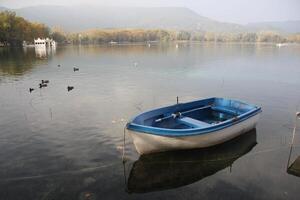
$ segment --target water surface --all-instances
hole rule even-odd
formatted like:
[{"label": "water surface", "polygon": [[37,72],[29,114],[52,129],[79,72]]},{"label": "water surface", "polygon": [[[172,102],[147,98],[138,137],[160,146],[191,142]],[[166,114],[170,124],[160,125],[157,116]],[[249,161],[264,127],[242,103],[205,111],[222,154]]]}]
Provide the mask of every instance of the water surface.
[{"label": "water surface", "polygon": [[[300,47],[296,45],[279,48],[274,45],[181,43],[177,49],[174,44],[156,45],[84,46],[59,46],[56,50],[48,51],[30,49],[0,48],[0,199],[168,199],[299,199],[300,178],[286,171],[295,112],[300,109]],[[224,146],[188,152],[160,154],[150,157],[139,157],[135,150],[130,137],[126,136],[126,157],[128,161],[123,166],[122,161],[123,128],[127,120],[144,110],[176,103],[176,96],[183,102],[214,96],[238,99],[261,106],[263,110],[262,116],[256,130]],[[298,131],[290,161],[290,165],[300,154],[300,132]],[[39,89],[38,85],[43,78],[50,81],[47,87]],[[79,71],[73,72],[73,66],[79,67]],[[75,86],[68,93],[67,86]],[[35,89],[31,94],[29,88]]]}]

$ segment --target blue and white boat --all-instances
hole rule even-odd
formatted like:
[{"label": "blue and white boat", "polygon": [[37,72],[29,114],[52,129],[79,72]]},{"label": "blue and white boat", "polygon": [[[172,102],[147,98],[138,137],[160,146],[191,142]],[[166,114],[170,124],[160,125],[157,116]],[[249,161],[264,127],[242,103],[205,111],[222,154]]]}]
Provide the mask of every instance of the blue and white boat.
[{"label": "blue and white boat", "polygon": [[210,98],[186,103],[181,103],[148,111],[141,114],[133,118],[126,126],[126,127],[133,139],[133,142],[139,154],[147,154],[157,152],[184,149],[204,148],[222,143],[238,136],[254,128],[258,122],[261,111],[260,107],[235,100],[220,98]]}]

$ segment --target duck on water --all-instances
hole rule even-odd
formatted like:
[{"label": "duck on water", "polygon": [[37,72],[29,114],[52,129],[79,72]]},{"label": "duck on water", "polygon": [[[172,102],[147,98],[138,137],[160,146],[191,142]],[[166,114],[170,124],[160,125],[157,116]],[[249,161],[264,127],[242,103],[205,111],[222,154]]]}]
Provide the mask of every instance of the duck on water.
[{"label": "duck on water", "polygon": [[261,108],[255,105],[253,105],[236,100],[213,97],[215,98],[211,98],[185,103],[178,103],[174,105],[156,109],[145,112],[133,118],[126,126],[126,127],[133,139],[133,142],[139,154],[150,154],[148,153],[185,149],[204,148],[222,143],[234,138],[254,128],[259,119]]}]

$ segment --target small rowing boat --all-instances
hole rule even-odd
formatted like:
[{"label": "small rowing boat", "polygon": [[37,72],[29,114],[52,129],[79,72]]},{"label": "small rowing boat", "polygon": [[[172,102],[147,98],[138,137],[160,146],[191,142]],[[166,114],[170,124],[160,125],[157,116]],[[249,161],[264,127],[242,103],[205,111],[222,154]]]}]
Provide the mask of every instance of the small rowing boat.
[{"label": "small rowing boat", "polygon": [[126,127],[133,139],[133,142],[139,154],[150,154],[148,153],[185,149],[203,148],[216,145],[222,143],[238,136],[254,128],[259,119],[261,111],[260,107],[235,100],[220,98],[210,98],[186,103],[178,103],[174,105],[151,110],[138,115],[131,120],[126,126]]}]

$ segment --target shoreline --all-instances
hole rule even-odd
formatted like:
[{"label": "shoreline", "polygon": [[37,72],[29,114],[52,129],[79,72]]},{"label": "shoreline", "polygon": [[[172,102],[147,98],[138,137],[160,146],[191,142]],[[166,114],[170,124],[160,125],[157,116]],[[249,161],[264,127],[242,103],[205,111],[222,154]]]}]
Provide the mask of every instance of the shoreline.
[{"label": "shoreline", "polygon": [[[84,43],[80,44],[74,43],[58,43],[57,46],[105,46],[109,47],[118,46],[136,46],[153,45],[158,46],[156,45],[176,44],[174,45],[183,44],[215,44],[213,45],[222,44],[226,44],[230,45],[234,44],[247,45],[274,45],[280,47],[280,45],[285,46],[296,46],[300,45],[300,43],[296,42],[277,43],[275,42],[225,42],[215,41],[217,42],[211,41],[193,41],[183,40],[179,40],[177,41],[160,41],[140,42],[125,42],[105,43]],[[0,48],[35,48],[35,46],[13,46],[9,45],[5,46],[6,45],[0,45]]]}]

